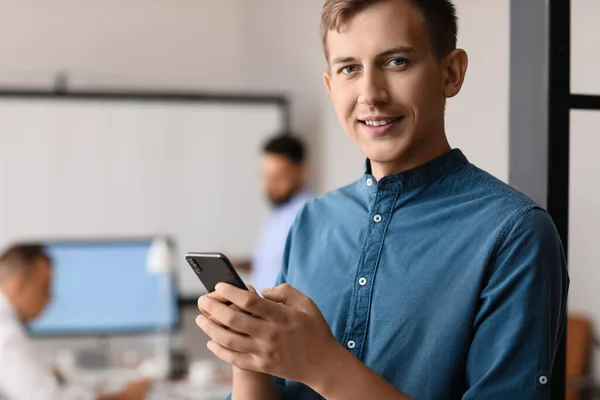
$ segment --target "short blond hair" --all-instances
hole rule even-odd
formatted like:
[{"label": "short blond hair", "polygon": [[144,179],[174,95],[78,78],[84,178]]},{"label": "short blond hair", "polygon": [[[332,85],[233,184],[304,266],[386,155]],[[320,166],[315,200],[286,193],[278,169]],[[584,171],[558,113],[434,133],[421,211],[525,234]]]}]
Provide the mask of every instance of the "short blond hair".
[{"label": "short blond hair", "polygon": [[[451,0],[407,0],[412,2],[424,17],[434,54],[439,59],[444,57],[455,49],[457,45],[458,23],[455,7]],[[322,10],[321,19],[321,35],[323,46],[327,58],[326,41],[328,32],[333,30],[340,32],[342,26],[347,19],[359,13],[365,9],[376,4],[386,1],[399,1],[397,0],[325,0]]]}]

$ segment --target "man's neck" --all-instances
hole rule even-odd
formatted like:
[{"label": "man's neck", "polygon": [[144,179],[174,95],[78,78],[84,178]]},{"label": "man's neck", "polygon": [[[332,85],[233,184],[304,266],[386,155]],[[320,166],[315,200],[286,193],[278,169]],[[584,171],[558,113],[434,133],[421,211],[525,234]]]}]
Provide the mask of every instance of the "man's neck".
[{"label": "man's neck", "polygon": [[444,136],[442,140],[434,144],[430,143],[408,152],[397,159],[389,162],[379,162],[371,160],[371,173],[377,181],[386,176],[398,174],[423,165],[445,154],[451,150],[451,148],[445,136]]}]

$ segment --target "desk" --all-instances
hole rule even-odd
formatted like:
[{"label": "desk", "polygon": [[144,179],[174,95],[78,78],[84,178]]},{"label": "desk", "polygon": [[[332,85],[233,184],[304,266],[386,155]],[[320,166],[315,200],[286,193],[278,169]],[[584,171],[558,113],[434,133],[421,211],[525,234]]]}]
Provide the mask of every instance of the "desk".
[{"label": "desk", "polygon": [[[204,368],[207,373],[204,377],[196,377],[196,381],[190,380],[186,377],[176,380],[159,380],[152,383],[146,398],[148,400],[223,400],[231,392],[232,386],[231,376],[216,369],[210,372]],[[77,379],[72,382],[99,394],[107,395],[118,393],[130,382],[145,378],[139,371],[113,368],[93,371],[78,370]]]}]

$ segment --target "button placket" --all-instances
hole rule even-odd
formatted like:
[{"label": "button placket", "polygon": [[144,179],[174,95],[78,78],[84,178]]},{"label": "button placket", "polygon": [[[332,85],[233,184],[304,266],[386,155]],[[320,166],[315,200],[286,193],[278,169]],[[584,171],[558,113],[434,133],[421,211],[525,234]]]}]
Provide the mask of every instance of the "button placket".
[{"label": "button placket", "polygon": [[369,321],[369,312],[371,305],[372,292],[375,288],[370,283],[374,279],[379,261],[380,250],[383,243],[386,224],[383,217],[388,215],[395,205],[397,198],[397,185],[391,185],[392,182],[383,181],[377,185],[377,189],[369,190],[372,200],[370,211],[371,222],[367,234],[368,238],[362,251],[361,259],[356,272],[348,320],[342,341],[347,349],[358,357],[362,357],[363,349],[365,344],[367,328]]}]

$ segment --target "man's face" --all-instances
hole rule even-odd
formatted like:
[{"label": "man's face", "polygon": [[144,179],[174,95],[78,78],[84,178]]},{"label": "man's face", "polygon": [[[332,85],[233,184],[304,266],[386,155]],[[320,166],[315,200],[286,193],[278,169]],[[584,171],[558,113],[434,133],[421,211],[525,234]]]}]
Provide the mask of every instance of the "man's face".
[{"label": "man's face", "polygon": [[292,162],[286,156],[269,153],[265,153],[262,158],[261,171],[261,183],[264,191],[270,202],[274,205],[280,205],[285,203],[303,186],[303,167]]},{"label": "man's face", "polygon": [[330,66],[324,78],[343,128],[363,153],[375,163],[389,164],[410,156],[445,134],[443,125],[445,101],[444,87],[446,78],[444,65],[434,57],[424,19],[409,0],[401,1],[396,0],[379,3],[369,7],[344,21],[341,32],[329,31],[325,44]]},{"label": "man's face", "polygon": [[35,263],[30,270],[26,272],[28,276],[24,277],[20,295],[21,301],[20,313],[23,320],[27,322],[32,320],[38,316],[44,309],[50,300],[51,293],[52,268],[49,261],[43,258],[39,258]]}]

